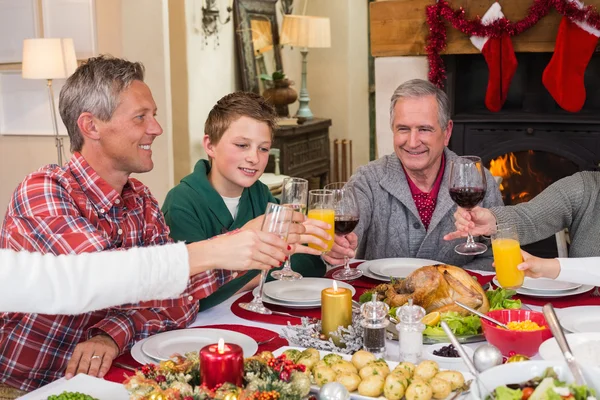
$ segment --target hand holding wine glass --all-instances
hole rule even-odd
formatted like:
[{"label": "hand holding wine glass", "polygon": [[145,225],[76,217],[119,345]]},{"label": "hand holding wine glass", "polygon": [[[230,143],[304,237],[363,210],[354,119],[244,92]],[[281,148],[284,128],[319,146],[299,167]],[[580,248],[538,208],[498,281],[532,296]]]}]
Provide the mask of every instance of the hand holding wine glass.
[{"label": "hand holding wine glass", "polygon": [[[308,191],[308,181],[301,178],[286,178],[283,182],[281,200],[282,205],[306,215]],[[271,275],[274,279],[288,281],[292,281],[302,279],[302,275],[299,273],[292,270],[290,256],[284,263],[283,269],[277,271],[273,271]]]},{"label": "hand holding wine glass", "polygon": [[[268,203],[264,216],[264,220],[261,231],[273,233],[285,240],[287,239],[288,234],[294,211],[290,208],[272,203]],[[250,303],[240,303],[239,306],[246,310],[263,314],[272,314],[272,311],[265,307],[262,301],[264,284],[268,272],[264,270],[261,272],[258,292]]]},{"label": "hand holding wine glass", "polygon": [[[342,236],[346,236],[352,232],[358,224],[360,215],[357,201],[353,189],[344,182],[338,182],[327,185],[325,189],[333,191],[335,215],[335,233]],[[332,277],[338,280],[353,280],[359,278],[363,274],[361,270],[357,269],[351,269],[349,265],[349,261],[348,257],[344,256],[344,268],[335,272]]]},{"label": "hand holding wine glass", "polygon": [[[473,156],[463,156],[450,161],[449,188],[449,194],[453,201],[459,206],[469,211],[479,204],[485,197],[487,187],[485,169],[479,157]],[[455,251],[459,254],[466,255],[476,255],[484,253],[487,249],[486,245],[482,243],[476,243],[473,238],[470,232],[467,237],[467,242],[460,244],[455,247]]]}]

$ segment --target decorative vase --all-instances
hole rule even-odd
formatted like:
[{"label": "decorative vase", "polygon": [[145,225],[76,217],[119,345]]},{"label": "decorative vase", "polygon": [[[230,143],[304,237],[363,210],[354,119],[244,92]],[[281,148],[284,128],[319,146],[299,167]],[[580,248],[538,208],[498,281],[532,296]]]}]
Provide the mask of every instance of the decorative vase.
[{"label": "decorative vase", "polygon": [[289,86],[295,84],[288,79],[274,80],[274,87],[266,89],[263,93],[263,97],[271,104],[274,105],[279,116],[284,117],[289,117],[289,112],[288,105],[296,101],[298,96],[296,91]]}]

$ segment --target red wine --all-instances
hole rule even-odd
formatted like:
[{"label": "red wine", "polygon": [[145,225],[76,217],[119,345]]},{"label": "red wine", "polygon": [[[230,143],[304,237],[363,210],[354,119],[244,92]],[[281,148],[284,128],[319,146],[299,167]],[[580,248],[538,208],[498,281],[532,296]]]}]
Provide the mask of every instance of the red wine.
[{"label": "red wine", "polygon": [[334,229],[336,234],[342,235],[346,235],[352,232],[355,228],[359,222],[359,218],[354,216],[349,216],[339,215],[341,216],[336,215],[335,220]]},{"label": "red wine", "polygon": [[460,188],[450,188],[449,192],[450,196],[455,203],[461,207],[467,209],[471,209],[481,202],[484,199],[486,191],[484,188],[478,187],[462,187]]}]

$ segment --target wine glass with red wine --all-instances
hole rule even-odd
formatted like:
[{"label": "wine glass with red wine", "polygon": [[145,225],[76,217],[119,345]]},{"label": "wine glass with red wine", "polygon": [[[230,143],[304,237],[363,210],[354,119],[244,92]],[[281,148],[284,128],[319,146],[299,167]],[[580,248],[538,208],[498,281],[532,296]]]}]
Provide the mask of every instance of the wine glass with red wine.
[{"label": "wine glass with red wine", "polygon": [[[338,182],[327,185],[325,189],[333,191],[335,218],[334,230],[337,235],[345,236],[351,233],[356,227],[359,221],[359,210],[357,201],[353,189],[344,182]],[[357,279],[363,274],[361,270],[350,268],[348,258],[344,256],[344,268],[337,271],[332,275],[333,279],[345,281]]]},{"label": "wine glass with red wine", "polygon": [[[470,211],[484,199],[487,187],[485,171],[481,159],[476,156],[463,156],[450,161],[449,195],[458,206]],[[475,242],[469,231],[466,243],[459,244],[455,247],[455,251],[459,254],[466,255],[476,255],[484,253],[487,249],[486,244]]]}]

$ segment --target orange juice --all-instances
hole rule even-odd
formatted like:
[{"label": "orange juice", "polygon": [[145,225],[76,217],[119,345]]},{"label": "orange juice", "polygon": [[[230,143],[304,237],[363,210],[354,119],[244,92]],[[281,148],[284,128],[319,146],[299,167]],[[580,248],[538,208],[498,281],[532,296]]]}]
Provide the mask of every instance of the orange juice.
[{"label": "orange juice", "polygon": [[308,213],[307,217],[311,219],[319,220],[329,224],[332,227],[326,231],[331,236],[331,240],[328,241],[324,240],[328,247],[324,249],[316,245],[309,243],[309,247],[317,250],[321,250],[325,252],[331,250],[334,243],[334,239],[335,231],[334,233],[335,211],[332,209],[310,209]]},{"label": "orange juice", "polygon": [[524,261],[523,260],[520,250],[520,246],[518,240],[507,238],[500,238],[492,240],[492,246],[496,272],[496,274],[498,281],[503,288],[515,289],[522,286],[524,278],[524,272],[517,269],[517,266]]}]

